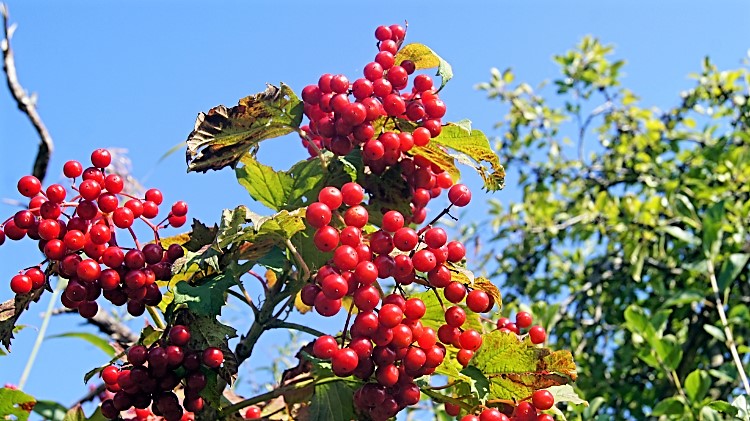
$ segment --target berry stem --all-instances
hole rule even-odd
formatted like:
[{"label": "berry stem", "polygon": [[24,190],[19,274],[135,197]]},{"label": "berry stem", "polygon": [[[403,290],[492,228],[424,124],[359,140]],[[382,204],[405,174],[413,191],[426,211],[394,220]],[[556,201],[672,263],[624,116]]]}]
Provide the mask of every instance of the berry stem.
[{"label": "berry stem", "polygon": [[159,315],[154,306],[146,306],[148,312],[155,324],[159,329],[164,330],[166,329],[166,325]]},{"label": "berry stem", "polygon": [[307,281],[310,277],[310,271],[304,260],[296,248],[293,244],[290,239],[286,239],[285,244],[294,258],[297,263],[298,267],[302,272],[302,276],[300,280],[303,281]]}]

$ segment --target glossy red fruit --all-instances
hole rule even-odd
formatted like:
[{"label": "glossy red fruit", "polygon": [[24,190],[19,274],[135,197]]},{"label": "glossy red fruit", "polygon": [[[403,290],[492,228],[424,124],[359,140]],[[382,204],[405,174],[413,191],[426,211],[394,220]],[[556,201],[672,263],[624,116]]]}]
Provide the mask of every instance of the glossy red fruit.
[{"label": "glossy red fruit", "polygon": [[12,291],[16,294],[26,294],[31,291],[33,286],[32,281],[29,276],[18,274],[11,278],[10,286]]},{"label": "glossy red fruit", "polygon": [[41,183],[37,177],[31,175],[27,175],[20,178],[17,184],[17,188],[20,194],[26,197],[30,198],[35,196],[40,192],[42,187]]},{"label": "glossy red fruit", "polygon": [[107,149],[100,148],[92,152],[91,157],[91,161],[94,167],[101,168],[105,168],[110,165],[112,158],[111,154]]},{"label": "glossy red fruit", "polygon": [[345,377],[353,373],[357,367],[359,359],[355,351],[348,348],[343,348],[335,351],[331,357],[332,365],[332,371],[338,376]]},{"label": "glossy red fruit", "polygon": [[256,406],[251,406],[246,409],[246,410],[244,414],[244,419],[249,420],[253,420],[260,419],[261,417],[261,413],[262,413],[260,408]]},{"label": "glossy red fruit", "polygon": [[454,205],[460,207],[466,206],[470,202],[471,198],[471,192],[467,186],[463,184],[456,184],[449,189],[448,195],[449,201]]},{"label": "glossy red fruit", "polygon": [[490,297],[486,292],[481,290],[475,289],[468,293],[466,299],[466,303],[470,310],[476,313],[483,313],[489,311],[490,301]]},{"label": "glossy red fruit", "polygon": [[516,314],[516,320],[515,324],[520,328],[523,329],[528,328],[532,325],[533,321],[533,318],[531,314],[527,312],[520,312]]},{"label": "glossy red fruit", "polygon": [[205,349],[202,355],[202,360],[204,364],[210,368],[218,368],[223,363],[224,359],[223,352],[219,349],[214,347],[210,347]]},{"label": "glossy red fruit", "polygon": [[170,329],[169,336],[169,342],[174,345],[181,346],[187,345],[191,337],[189,330],[186,326],[182,325],[175,325]]},{"label": "glossy red fruit", "polygon": [[66,162],[63,167],[63,172],[65,177],[72,178],[80,177],[83,172],[83,168],[80,162],[72,160]]},{"label": "glossy red fruit", "polygon": [[551,408],[554,404],[554,397],[550,391],[546,390],[536,390],[532,395],[532,404],[539,410],[547,410]]},{"label": "glossy red fruit", "polygon": [[528,334],[530,339],[533,344],[539,344],[543,343],[546,339],[546,333],[544,329],[540,326],[532,326],[529,330]]}]

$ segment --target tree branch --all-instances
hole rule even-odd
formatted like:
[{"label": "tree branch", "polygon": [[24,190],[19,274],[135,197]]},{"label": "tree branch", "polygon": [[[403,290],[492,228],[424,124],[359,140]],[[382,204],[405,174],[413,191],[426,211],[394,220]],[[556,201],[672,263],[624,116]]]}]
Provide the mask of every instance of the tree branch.
[{"label": "tree branch", "polygon": [[[107,335],[120,344],[128,345],[135,342],[140,338],[129,328],[124,324],[117,320],[105,311],[99,311],[92,319],[86,319],[86,322],[98,328],[103,333]],[[53,311],[52,315],[75,313],[76,311],[72,309],[61,308]]]},{"label": "tree branch", "polygon": [[0,44],[3,55],[3,69],[6,77],[6,81],[9,89],[18,106],[19,110],[26,114],[34,127],[40,138],[39,148],[35,160],[32,174],[42,182],[45,177],[50,158],[54,148],[52,139],[36,109],[34,98],[30,97],[18,81],[13,52],[10,45],[10,40],[15,29],[15,25],[9,25],[9,12],[6,4],[0,4],[0,10],[3,20],[3,31],[4,37]]}]

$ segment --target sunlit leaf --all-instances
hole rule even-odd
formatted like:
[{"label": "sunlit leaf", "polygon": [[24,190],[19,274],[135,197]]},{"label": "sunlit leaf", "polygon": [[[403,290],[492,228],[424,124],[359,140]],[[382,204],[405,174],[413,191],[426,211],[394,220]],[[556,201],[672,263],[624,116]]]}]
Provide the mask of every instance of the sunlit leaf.
[{"label": "sunlit leaf", "polygon": [[47,339],[62,338],[76,338],[81,339],[88,342],[104,352],[110,357],[117,355],[114,349],[107,340],[101,337],[91,333],[81,332],[68,332],[47,337]]},{"label": "sunlit leaf", "polygon": [[395,63],[398,64],[405,60],[411,60],[415,65],[416,69],[426,69],[438,67],[436,75],[441,77],[441,84],[439,89],[442,89],[453,76],[452,67],[444,60],[432,50],[428,47],[422,44],[416,43],[412,43],[402,47],[395,57]]},{"label": "sunlit leaf", "polygon": [[26,421],[36,402],[33,397],[19,390],[18,390],[5,387],[0,389],[0,418],[13,417],[19,421]]}]

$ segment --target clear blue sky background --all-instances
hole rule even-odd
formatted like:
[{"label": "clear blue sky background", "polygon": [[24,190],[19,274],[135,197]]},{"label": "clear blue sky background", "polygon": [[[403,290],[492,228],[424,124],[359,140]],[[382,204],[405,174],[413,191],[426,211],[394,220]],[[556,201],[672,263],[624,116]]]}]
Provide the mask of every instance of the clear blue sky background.
[{"label": "clear blue sky background", "polygon": [[[616,57],[627,59],[624,83],[642,97],[644,105],[666,107],[676,103],[678,92],[691,86],[686,74],[699,70],[702,57],[709,55],[723,68],[740,66],[750,44],[750,4],[742,1],[715,2],[677,1],[461,2],[225,2],[214,4],[206,2],[48,2],[10,1],[11,20],[19,25],[13,41],[21,84],[39,94],[38,108],[54,139],[56,148],[47,182],[59,181],[63,162],[69,159],[86,160],[92,148],[109,146],[129,148],[135,174],[148,186],[160,186],[169,202],[183,198],[191,204],[190,216],[209,222],[217,221],[221,210],[251,201],[229,171],[201,175],[186,174],[182,151],[157,164],[158,158],[190,133],[196,114],[218,104],[234,105],[240,97],[263,90],[265,83],[285,82],[298,91],[326,72],[347,74],[352,81],[375,53],[374,28],[379,25],[409,21],[408,41],[426,43],[452,64],[456,75],[442,94],[448,106],[447,120],[470,119],[489,135],[498,135],[492,125],[502,117],[498,107],[473,88],[476,83],[488,80],[490,67],[513,67],[519,79],[535,85],[558,74],[550,56],[570,49],[587,33],[617,46]],[[69,404],[85,393],[82,373],[105,362],[106,356],[86,343],[72,339],[55,339],[45,342],[25,390],[37,397]],[[16,109],[4,85],[0,91],[0,198],[20,198],[14,189],[17,179],[30,171],[38,141],[28,121]],[[41,300],[20,321],[30,327],[17,334],[12,355],[0,358],[0,383],[17,383],[35,338],[47,300]],[[10,298],[9,279],[18,270],[41,260],[32,243],[27,241],[0,247],[0,301]],[[305,157],[297,138],[265,141],[260,156],[280,168]],[[53,319],[48,334],[90,330],[73,315]],[[273,357],[272,345],[287,338],[279,334],[264,342],[241,374]],[[493,196],[505,202],[519,197],[511,175],[506,190]],[[477,187],[471,217],[482,217],[484,196]],[[0,203],[0,215],[9,216],[17,209]],[[306,323],[315,324],[320,318],[312,315]]]}]

